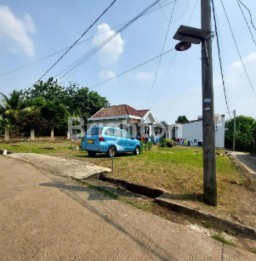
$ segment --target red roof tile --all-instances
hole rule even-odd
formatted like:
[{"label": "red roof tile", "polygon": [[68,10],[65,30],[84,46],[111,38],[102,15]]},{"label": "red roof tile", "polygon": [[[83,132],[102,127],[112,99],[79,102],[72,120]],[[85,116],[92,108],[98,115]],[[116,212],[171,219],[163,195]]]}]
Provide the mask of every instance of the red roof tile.
[{"label": "red roof tile", "polygon": [[110,117],[120,116],[129,115],[140,117],[143,117],[148,110],[139,110],[139,111],[128,105],[124,104],[121,105],[111,106],[103,108],[93,115],[91,118],[95,118]]},{"label": "red roof tile", "polygon": [[146,116],[144,115],[150,110],[137,110],[140,116],[142,117]]}]

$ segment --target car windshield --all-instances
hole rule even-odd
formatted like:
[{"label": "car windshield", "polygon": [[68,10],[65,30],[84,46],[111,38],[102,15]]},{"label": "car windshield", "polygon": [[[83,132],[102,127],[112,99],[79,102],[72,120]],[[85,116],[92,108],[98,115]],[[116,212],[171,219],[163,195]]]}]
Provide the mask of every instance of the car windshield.
[{"label": "car windshield", "polygon": [[93,136],[93,135],[97,135],[101,134],[102,130],[102,128],[100,127],[91,127],[86,133],[86,135]]}]

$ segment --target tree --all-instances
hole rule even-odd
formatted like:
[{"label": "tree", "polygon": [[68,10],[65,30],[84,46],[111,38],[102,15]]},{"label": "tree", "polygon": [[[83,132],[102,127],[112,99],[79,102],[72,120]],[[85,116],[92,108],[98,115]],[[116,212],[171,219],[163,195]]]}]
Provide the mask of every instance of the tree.
[{"label": "tree", "polygon": [[29,102],[24,99],[24,95],[22,91],[18,91],[14,90],[8,97],[2,93],[0,93],[2,98],[0,103],[0,107],[1,123],[2,128],[5,128],[5,132],[8,134],[11,129],[15,134],[20,135],[21,133],[28,132],[32,129],[40,127],[40,108],[34,104]]},{"label": "tree", "polygon": [[15,90],[11,92],[9,96],[6,95],[2,93],[0,93],[1,98],[0,102],[0,106],[1,124],[4,129],[5,127],[5,132],[8,137],[9,134],[10,129],[12,129],[19,134],[20,131],[20,127],[19,123],[20,119],[20,112],[23,108],[22,97],[22,91],[19,91]]},{"label": "tree", "polygon": [[[245,116],[239,116],[237,117],[236,118],[236,128],[235,137],[236,145],[236,149],[240,151],[249,151],[252,149],[253,137],[252,132],[256,127],[256,121],[254,118]],[[231,120],[226,121],[225,125],[226,129],[225,138],[225,147],[231,149],[233,145],[234,131],[234,119],[229,119]]]},{"label": "tree", "polygon": [[180,116],[179,116],[176,122],[177,123],[182,123],[180,124],[187,123],[189,122],[186,116],[184,115]]},{"label": "tree", "polygon": [[59,82],[52,77],[50,77],[46,82],[42,81],[42,80],[36,83],[30,88],[26,91],[24,92],[24,96],[28,99],[32,99],[32,100],[36,98],[41,97],[46,101],[59,101],[57,102],[65,103],[67,94],[66,89],[57,83]]},{"label": "tree", "polygon": [[42,123],[44,124],[45,128],[46,129],[50,129],[52,138],[53,138],[54,134],[54,130],[57,129],[58,132],[59,130],[59,134],[66,134],[69,113],[66,107],[62,104],[63,103],[50,101],[51,102],[47,102],[41,107],[40,111],[40,115],[42,119]]},{"label": "tree", "polygon": [[109,106],[109,104],[108,100],[104,97],[100,96],[97,92],[90,91],[87,87],[83,87],[79,88],[77,84],[72,84],[67,88],[68,96],[67,94],[68,99],[66,103],[67,106],[70,114],[73,116],[78,116],[84,119],[85,122],[87,122],[87,119],[94,114],[99,110],[104,107]]},{"label": "tree", "polygon": [[58,102],[64,105],[67,109],[70,115],[74,116],[78,116],[84,119],[85,123],[89,117],[95,113],[101,108],[110,105],[106,98],[101,96],[96,92],[91,91],[86,87],[82,87],[80,88],[78,84],[74,83],[70,83],[69,87],[60,86],[57,81],[51,77],[45,82],[41,81],[37,83],[31,88],[27,90],[24,94],[27,100],[33,101],[35,99],[40,97],[42,99],[46,102]]}]

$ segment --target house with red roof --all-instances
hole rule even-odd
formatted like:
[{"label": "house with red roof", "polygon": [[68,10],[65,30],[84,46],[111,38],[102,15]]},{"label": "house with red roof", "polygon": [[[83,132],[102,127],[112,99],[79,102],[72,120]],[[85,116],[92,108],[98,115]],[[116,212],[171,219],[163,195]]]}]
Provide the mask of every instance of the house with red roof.
[{"label": "house with red roof", "polygon": [[93,126],[91,125],[104,126],[119,127],[119,128],[128,130],[132,135],[136,137],[140,136],[149,137],[157,135],[159,131],[159,125],[156,118],[154,117],[152,113],[149,109],[143,110],[138,110],[126,104],[116,105],[102,108],[88,119],[88,125]]}]

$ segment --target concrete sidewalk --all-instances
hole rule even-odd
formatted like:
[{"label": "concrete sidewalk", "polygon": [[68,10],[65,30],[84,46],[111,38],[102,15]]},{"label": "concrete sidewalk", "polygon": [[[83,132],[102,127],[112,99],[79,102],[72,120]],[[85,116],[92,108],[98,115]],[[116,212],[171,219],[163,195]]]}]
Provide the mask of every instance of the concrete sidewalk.
[{"label": "concrete sidewalk", "polygon": [[111,172],[111,169],[91,164],[87,162],[82,162],[78,160],[72,159],[66,159],[53,156],[39,154],[33,153],[15,153],[8,156],[9,157],[23,161],[24,161],[32,165],[41,170],[61,176],[74,178],[78,180],[82,180],[91,177],[99,175],[100,173],[104,173]]},{"label": "concrete sidewalk", "polygon": [[239,249],[224,245],[186,226],[176,224],[152,214],[134,208],[105,196],[98,192],[81,185],[69,179],[46,172],[42,173],[32,166],[17,160],[0,156],[0,234],[0,261],[19,260],[103,260],[199,260],[254,260],[256,255]]}]

